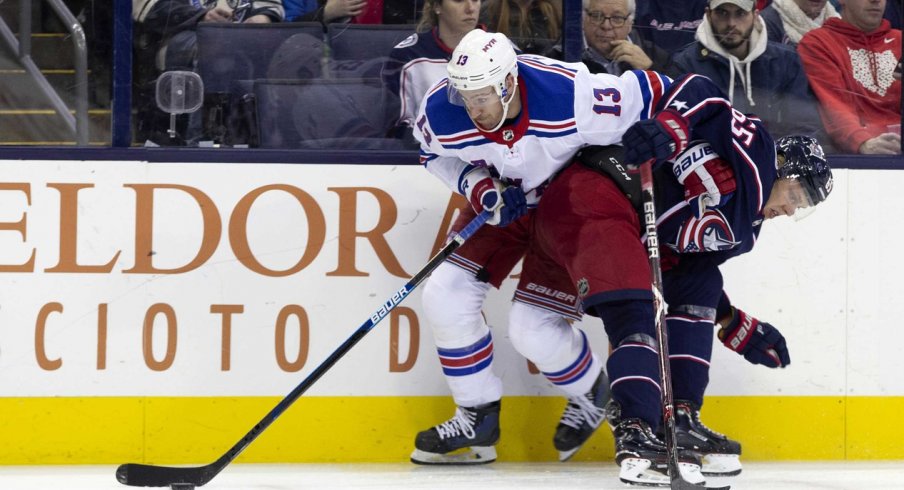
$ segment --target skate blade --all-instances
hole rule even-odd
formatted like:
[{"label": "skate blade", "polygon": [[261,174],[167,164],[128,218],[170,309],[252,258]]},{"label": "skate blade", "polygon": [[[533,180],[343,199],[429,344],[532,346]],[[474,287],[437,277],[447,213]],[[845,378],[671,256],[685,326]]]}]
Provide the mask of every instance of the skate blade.
[{"label": "skate blade", "polygon": [[726,477],[739,475],[743,469],[739,459],[739,455],[717,454],[705,454],[702,459],[703,466],[701,471],[703,475],[708,476]]},{"label": "skate blade", "polygon": [[558,451],[559,455],[559,461],[561,462],[565,462],[569,460],[580,448],[582,446],[578,446],[578,447],[570,450],[564,451]]},{"label": "skate blade", "polygon": [[473,446],[464,451],[444,454],[438,453],[433,453],[416,449],[411,454],[410,459],[412,463],[426,465],[469,465],[486,464],[494,462],[497,457],[496,451],[494,446]]},{"label": "skate blade", "polygon": [[[671,483],[666,467],[658,468],[652,468],[651,460],[639,458],[628,458],[622,461],[619,475],[619,479],[623,482],[630,485],[662,487],[669,487]],[[695,464],[679,462],[679,469],[683,479],[690,483],[697,485],[705,484],[705,478],[700,470],[700,466]]]}]

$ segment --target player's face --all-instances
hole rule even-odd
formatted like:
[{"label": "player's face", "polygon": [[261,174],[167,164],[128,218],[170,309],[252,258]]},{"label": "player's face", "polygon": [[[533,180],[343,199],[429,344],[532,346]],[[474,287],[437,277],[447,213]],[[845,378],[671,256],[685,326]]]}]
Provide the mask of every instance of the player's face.
[{"label": "player's face", "polygon": [[814,19],[821,13],[824,8],[826,4],[827,0],[794,0],[798,7],[809,17]]},{"label": "player's face", "polygon": [[628,35],[633,27],[633,19],[627,7],[625,0],[590,0],[588,7],[583,14],[583,28],[588,44],[595,50],[601,54],[608,57],[613,48],[612,41],[627,39]]},{"label": "player's face", "polygon": [[439,27],[441,31],[464,33],[469,32],[475,28],[478,22],[478,17],[481,5],[481,0],[443,0],[438,5],[438,9]]},{"label": "player's face", "polygon": [[466,110],[473,121],[484,129],[494,128],[500,121],[503,116],[503,109],[502,100],[493,87],[487,87],[481,89],[460,91],[461,97],[465,105]]},{"label": "player's face", "polygon": [[798,181],[793,179],[780,179],[775,182],[769,198],[764,208],[763,213],[765,219],[770,219],[781,216],[794,216],[799,209],[807,208],[813,205],[806,192]]},{"label": "player's face", "polygon": [[717,41],[721,46],[727,50],[735,49],[748,41],[753,30],[756,18],[756,13],[744,10],[733,4],[727,3],[721,5],[714,9],[708,9],[708,16],[712,29]]}]

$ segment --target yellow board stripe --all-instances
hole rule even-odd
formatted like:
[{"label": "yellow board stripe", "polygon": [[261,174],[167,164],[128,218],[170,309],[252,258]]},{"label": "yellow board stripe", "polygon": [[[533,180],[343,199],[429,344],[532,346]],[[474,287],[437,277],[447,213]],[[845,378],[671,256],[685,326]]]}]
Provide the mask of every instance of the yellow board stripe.
[{"label": "yellow board stripe", "polygon": [[[0,433],[5,441],[0,446],[0,464],[114,464],[126,462],[144,462],[166,464],[195,464],[212,462],[236,442],[281,399],[277,397],[94,397],[90,398],[0,398]],[[702,415],[706,424],[742,442],[744,460],[811,460],[904,459],[904,431],[898,417],[904,410],[904,397],[709,397]],[[302,397],[240,456],[239,462],[396,462],[408,460],[416,432],[448,418],[454,409],[449,397]],[[565,400],[554,397],[506,397],[502,409],[502,436],[498,449],[501,461],[553,461],[557,457],[550,441]],[[603,427],[574,458],[579,461],[611,461],[614,455],[611,433]]]}]

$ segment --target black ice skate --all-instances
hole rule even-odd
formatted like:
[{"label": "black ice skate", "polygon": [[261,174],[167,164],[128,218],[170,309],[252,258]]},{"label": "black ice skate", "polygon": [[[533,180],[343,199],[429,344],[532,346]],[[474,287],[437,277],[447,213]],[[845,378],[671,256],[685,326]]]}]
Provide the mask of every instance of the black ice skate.
[{"label": "black ice skate", "polygon": [[679,447],[700,453],[702,461],[702,473],[707,476],[733,476],[741,473],[742,467],[739,458],[741,451],[740,443],[712,430],[702,423],[698,406],[692,402],[685,400],[675,400],[675,417],[677,440]]},{"label": "black ice skate", "polygon": [[417,434],[415,442],[416,448],[410,458],[414,464],[445,464],[462,465],[491,463],[497,459],[494,445],[498,442],[500,436],[499,421],[500,401],[474,407],[457,407],[455,415],[449,420]]},{"label": "black ice skate", "polygon": [[[642,420],[634,418],[622,419],[618,416],[619,408],[613,401],[607,408],[607,413],[615,441],[616,462],[620,467],[619,477],[622,482],[634,485],[669,487],[671,481],[668,475],[668,455],[664,442],[655,435],[648,424]],[[694,484],[702,484],[706,481],[701,471],[701,464],[698,456],[691,451],[680,450],[678,455],[679,465],[682,477],[688,482]]]},{"label": "black ice skate", "polygon": [[605,407],[609,399],[609,380],[604,370],[602,370],[588,393],[577,397],[570,397],[557,427],[554,437],[554,446],[559,452],[559,461],[565,461],[572,457],[597,429],[605,419]]}]

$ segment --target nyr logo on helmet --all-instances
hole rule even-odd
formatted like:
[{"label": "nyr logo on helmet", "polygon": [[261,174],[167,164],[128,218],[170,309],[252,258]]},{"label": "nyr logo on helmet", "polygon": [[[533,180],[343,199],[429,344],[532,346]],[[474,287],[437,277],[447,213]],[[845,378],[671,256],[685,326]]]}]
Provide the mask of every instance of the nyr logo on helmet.
[{"label": "nyr logo on helmet", "polygon": [[487,52],[497,43],[497,39],[493,38],[483,46],[482,50],[483,52]]},{"label": "nyr logo on helmet", "polygon": [[677,242],[674,246],[679,253],[710,252],[728,250],[734,248],[740,244],[736,239],[731,227],[722,213],[718,210],[709,210],[702,215],[700,219],[689,217],[679,229]]}]

